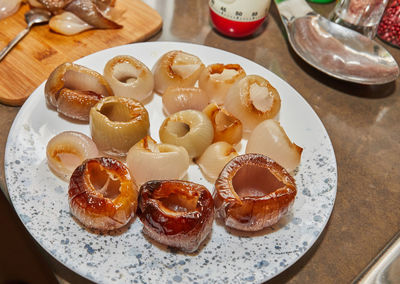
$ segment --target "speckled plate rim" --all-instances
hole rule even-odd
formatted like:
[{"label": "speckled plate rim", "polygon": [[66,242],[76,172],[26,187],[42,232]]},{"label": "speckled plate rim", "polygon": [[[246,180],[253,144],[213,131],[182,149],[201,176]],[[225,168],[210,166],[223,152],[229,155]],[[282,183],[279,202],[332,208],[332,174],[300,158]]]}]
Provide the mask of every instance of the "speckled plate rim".
[{"label": "speckled plate rim", "polygon": [[[32,149],[26,146],[32,144],[35,151],[43,153],[43,145],[36,149],[37,143],[42,143],[41,135],[51,136],[48,129],[31,132],[27,116],[44,102],[43,94],[44,82],[35,90],[18,113],[12,125],[6,145],[5,166],[6,182],[11,200],[17,213],[27,230],[46,251],[73,271],[95,282],[115,282],[132,283],[160,280],[167,282],[207,283],[234,282],[248,282],[261,283],[274,277],[289,267],[305,254],[320,236],[330,217],[335,202],[337,186],[337,167],[333,147],[325,128],[316,114],[302,96],[283,80],[263,67],[240,56],[218,49],[200,45],[177,42],[147,42],[116,47],[98,52],[76,61],[101,73],[106,61],[116,55],[129,54],[141,60],[151,68],[157,58],[168,50],[180,49],[198,55],[206,65],[217,62],[241,64],[248,74],[259,74],[268,79],[281,93],[282,107],[279,119],[290,137],[298,144],[304,147],[302,163],[295,176],[299,192],[292,210],[281,222],[259,234],[237,234],[226,230],[220,225],[214,224],[212,237],[197,255],[186,255],[159,246],[142,238],[148,244],[145,251],[138,251],[132,245],[127,253],[124,249],[121,256],[132,257],[132,264],[123,271],[116,269],[111,276],[107,266],[100,263],[91,263],[94,254],[100,251],[90,241],[79,247],[79,242],[66,238],[58,239],[57,231],[46,233],[46,223],[34,223],[36,217],[25,207],[32,201],[42,201],[36,196],[39,191],[29,192],[29,182],[44,182],[37,173],[47,170],[44,156],[38,166],[38,170],[30,172],[31,176],[25,178],[20,158],[25,157],[29,160]],[[135,220],[123,235],[133,240],[142,234],[140,220]],[[149,268],[143,269],[145,263],[140,258],[148,251],[156,251],[164,260],[152,261]],[[238,251],[240,256],[230,266],[220,265],[221,260],[231,260],[231,254]],[[60,210],[60,220],[69,219],[72,225],[78,227],[65,208]],[[75,233],[82,234],[92,240],[94,234],[81,228],[71,228]],[[67,256],[79,256],[87,263],[78,265]],[[68,250],[68,245],[73,244],[84,250],[79,252]],[[73,130],[88,132],[83,125],[74,125]],[[44,113],[46,118],[57,117],[52,110],[48,110],[49,114]],[[299,129],[298,124],[311,123],[312,127]],[[46,234],[54,234],[55,242],[48,242]],[[121,238],[118,233],[114,236],[99,236],[103,239]],[[302,131],[310,131],[312,138],[304,138]],[[191,270],[195,264],[200,266],[198,275]],[[139,51],[148,53],[145,57],[153,62],[146,62]],[[241,267],[246,259],[250,262],[250,266],[245,268]],[[256,244],[258,248],[246,249],[248,244]],[[217,258],[215,262],[205,254],[213,254]],[[204,179],[194,178],[196,182],[207,183]],[[55,191],[60,191],[60,183],[54,185]],[[265,245],[266,253],[260,251],[259,246]],[[162,266],[166,271],[153,273]],[[29,138],[20,133],[29,131]],[[307,210],[306,219],[302,219],[305,210]],[[293,234],[289,240],[284,238],[289,234]],[[308,154],[310,147],[316,152]],[[217,268],[213,272],[208,273],[208,269]],[[292,127],[291,122],[295,121],[296,127]],[[224,247],[226,251],[221,250],[221,242]],[[71,122],[62,122],[63,126]],[[281,251],[286,245],[287,251]],[[200,265],[202,261],[206,261],[205,265]],[[100,64],[96,59],[103,59]],[[318,168],[318,173],[312,171]],[[100,255],[99,260],[105,258]],[[320,177],[317,181],[314,176]],[[322,175],[326,178],[321,181]],[[319,204],[322,199],[324,204]]]}]

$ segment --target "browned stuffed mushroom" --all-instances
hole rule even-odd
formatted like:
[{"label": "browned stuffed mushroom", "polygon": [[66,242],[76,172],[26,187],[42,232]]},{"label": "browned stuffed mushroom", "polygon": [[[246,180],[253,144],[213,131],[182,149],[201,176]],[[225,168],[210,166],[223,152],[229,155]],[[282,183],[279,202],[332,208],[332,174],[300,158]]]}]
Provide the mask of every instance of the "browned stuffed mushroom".
[{"label": "browned stuffed mushroom", "polygon": [[257,231],[277,223],[288,210],[293,203],[297,192],[295,182],[292,176],[281,166],[265,155],[251,153],[238,156],[232,159],[224,168],[215,183],[214,200],[217,218],[221,218],[224,222],[226,226],[243,231]]},{"label": "browned stuffed mushroom", "polygon": [[147,182],[141,186],[138,215],[144,225],[143,232],[151,238],[161,243],[169,246],[178,248],[186,252],[194,252],[211,231],[214,215],[214,206],[212,197],[208,190],[203,186],[195,183],[178,180],[157,180]]}]

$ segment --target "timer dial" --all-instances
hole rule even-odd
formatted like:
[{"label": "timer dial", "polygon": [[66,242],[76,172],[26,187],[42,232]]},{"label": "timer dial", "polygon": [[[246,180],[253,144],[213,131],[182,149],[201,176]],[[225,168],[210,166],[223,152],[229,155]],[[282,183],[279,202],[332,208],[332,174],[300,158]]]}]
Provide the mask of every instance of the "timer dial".
[{"label": "timer dial", "polygon": [[210,16],[214,26],[219,32],[227,36],[234,37],[243,37],[248,36],[255,32],[261,25],[264,21],[270,5],[270,0],[252,0],[250,6],[248,0],[209,0]]}]

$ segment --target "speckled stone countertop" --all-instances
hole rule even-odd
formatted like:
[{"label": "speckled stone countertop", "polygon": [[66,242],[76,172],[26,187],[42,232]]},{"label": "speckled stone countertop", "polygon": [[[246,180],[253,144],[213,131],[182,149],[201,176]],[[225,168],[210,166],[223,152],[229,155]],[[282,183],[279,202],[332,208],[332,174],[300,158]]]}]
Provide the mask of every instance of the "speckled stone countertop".
[{"label": "speckled stone countertop", "polygon": [[[288,45],[283,27],[274,4],[272,4],[268,19],[261,31],[253,37],[240,40],[236,40],[224,37],[214,31],[209,24],[207,1],[177,0],[173,1],[147,0],[145,2],[156,9],[164,19],[163,30],[150,40],[155,41],[177,41],[201,44],[217,48],[243,56],[267,68],[287,82],[304,97],[321,119],[331,139],[337,160],[338,178],[337,196],[331,217],[325,229],[311,249],[292,266],[267,283],[350,283],[397,232],[400,228],[400,127],[398,123],[400,113],[399,78],[396,82],[379,86],[364,86],[343,82],[324,75],[303,62]],[[59,282],[74,283],[90,282],[71,271],[48,254],[37,244],[33,241],[19,220],[7,199],[2,197],[0,208],[8,234],[2,234],[0,241],[1,251],[10,251],[0,256],[0,281],[4,279],[24,281],[28,283],[42,283],[55,281],[54,274]],[[5,146],[9,130],[19,108],[0,105],[0,141],[1,145],[0,162],[3,168]],[[313,9],[326,16],[332,9],[334,4],[312,4]],[[400,50],[383,43],[399,63]],[[7,190],[3,170],[0,173],[0,185],[7,197]]]}]

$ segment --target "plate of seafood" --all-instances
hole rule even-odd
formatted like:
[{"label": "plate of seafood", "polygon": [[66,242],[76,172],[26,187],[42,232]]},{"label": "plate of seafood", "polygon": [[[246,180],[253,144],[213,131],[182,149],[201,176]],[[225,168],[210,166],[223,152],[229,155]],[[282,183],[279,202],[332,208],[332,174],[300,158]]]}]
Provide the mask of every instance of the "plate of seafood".
[{"label": "plate of seafood", "polygon": [[327,224],[335,202],[337,183],[337,171],[334,151],[328,135],[320,119],[300,94],[287,83],[264,67],[237,55],[218,49],[194,44],[170,42],[148,42],[120,46],[98,52],[75,61],[62,63],[53,70],[47,80],[34,91],[19,112],[10,131],[6,146],[5,173],[10,198],[18,215],[33,238],[51,255],[70,269],[90,280],[101,283],[261,283],[274,277],[295,263],[315,242]]}]

